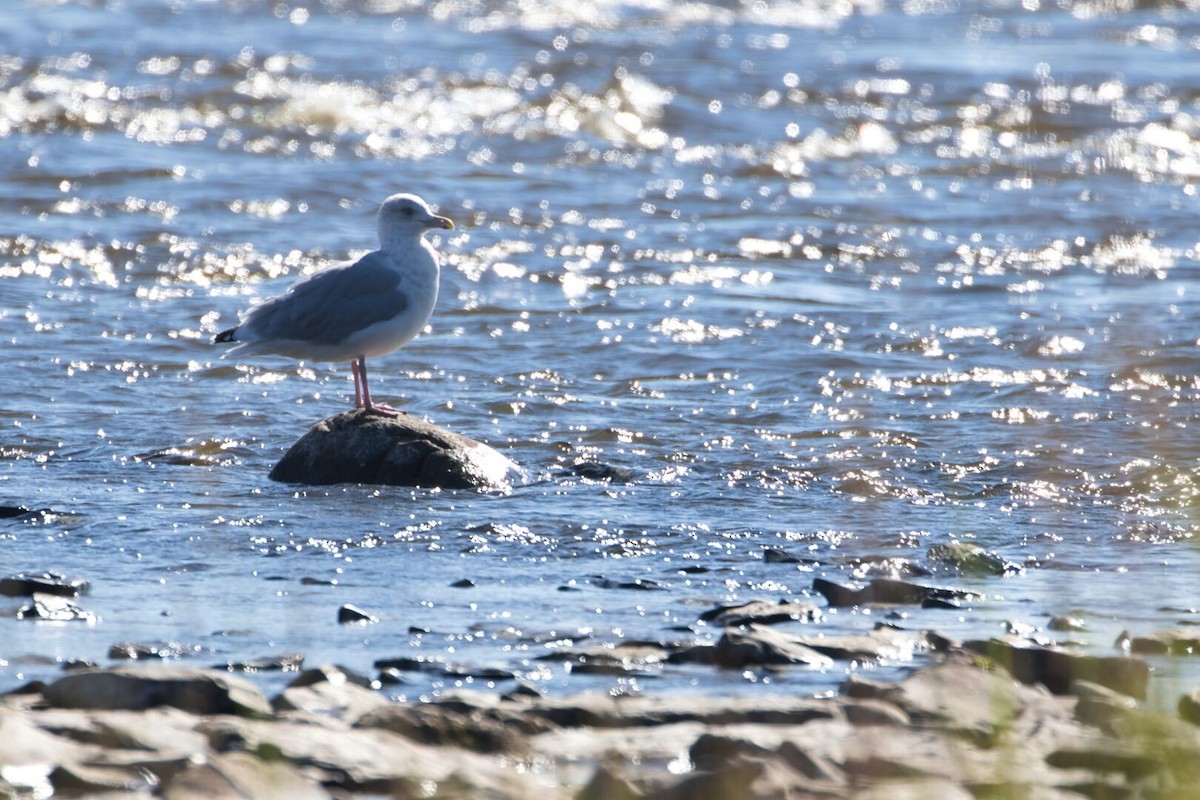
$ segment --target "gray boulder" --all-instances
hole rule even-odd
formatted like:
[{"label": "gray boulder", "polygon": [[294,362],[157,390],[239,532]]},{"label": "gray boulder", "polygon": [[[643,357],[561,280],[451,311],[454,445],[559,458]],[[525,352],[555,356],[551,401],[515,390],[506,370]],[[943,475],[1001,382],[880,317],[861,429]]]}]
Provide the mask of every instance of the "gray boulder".
[{"label": "gray boulder", "polygon": [[520,469],[516,464],[490,446],[441,428],[427,421],[405,414],[395,417],[384,417],[357,410],[336,415],[317,423],[295,443],[273,469],[269,477],[278,482],[318,485],[346,483],[459,489],[506,490],[520,476]]}]

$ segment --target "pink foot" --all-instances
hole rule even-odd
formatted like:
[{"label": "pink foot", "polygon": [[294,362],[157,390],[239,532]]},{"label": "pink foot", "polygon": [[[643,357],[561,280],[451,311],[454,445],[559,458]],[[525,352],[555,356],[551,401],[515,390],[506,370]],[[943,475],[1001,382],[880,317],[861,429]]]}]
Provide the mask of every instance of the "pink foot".
[{"label": "pink foot", "polygon": [[402,410],[396,409],[385,404],[373,404],[369,405],[359,406],[366,414],[388,417],[397,417],[403,414],[407,414],[407,412]]}]

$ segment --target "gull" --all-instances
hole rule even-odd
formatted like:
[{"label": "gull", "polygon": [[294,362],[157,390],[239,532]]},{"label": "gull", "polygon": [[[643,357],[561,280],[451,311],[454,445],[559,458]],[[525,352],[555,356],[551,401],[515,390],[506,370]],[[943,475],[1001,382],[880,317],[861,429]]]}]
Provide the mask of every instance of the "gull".
[{"label": "gull", "polygon": [[370,414],[392,417],[401,412],[385,404],[372,402],[367,379],[366,358],[380,356],[400,348],[421,332],[432,314],[438,294],[440,269],[438,252],[422,237],[432,229],[454,230],[452,220],[434,213],[423,199],[415,195],[402,193],[390,196],[381,204],[376,218],[380,248],[352,261],[322,269],[294,283],[285,293],[269,299],[241,314],[238,325],[218,333],[213,343],[237,343],[221,356],[268,354],[323,361],[350,361],[354,379],[356,407]]}]

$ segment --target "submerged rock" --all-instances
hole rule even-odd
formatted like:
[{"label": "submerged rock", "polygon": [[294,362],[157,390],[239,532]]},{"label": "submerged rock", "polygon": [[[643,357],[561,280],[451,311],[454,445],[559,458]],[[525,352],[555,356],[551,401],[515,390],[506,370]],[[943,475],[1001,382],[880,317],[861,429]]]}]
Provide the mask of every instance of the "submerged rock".
[{"label": "submerged rock", "polygon": [[441,428],[427,421],[408,415],[384,417],[358,410],[340,414],[318,422],[291,447],[270,473],[270,479],[280,482],[319,485],[350,483],[437,488],[493,490],[507,490],[520,473],[519,467],[505,456],[487,445]]},{"label": "submerged rock", "polygon": [[31,597],[36,593],[66,597],[76,597],[90,593],[90,582],[84,579],[67,579],[64,575],[52,572],[46,572],[39,575],[28,575],[21,573],[0,580],[0,595],[11,597]]},{"label": "submerged rock", "polygon": [[816,578],[813,582],[813,589],[824,596],[830,607],[844,607],[873,605],[934,604],[953,604],[959,601],[976,599],[977,595],[964,590],[926,586],[896,579],[877,578],[864,587],[856,588],[844,586],[822,578]]}]

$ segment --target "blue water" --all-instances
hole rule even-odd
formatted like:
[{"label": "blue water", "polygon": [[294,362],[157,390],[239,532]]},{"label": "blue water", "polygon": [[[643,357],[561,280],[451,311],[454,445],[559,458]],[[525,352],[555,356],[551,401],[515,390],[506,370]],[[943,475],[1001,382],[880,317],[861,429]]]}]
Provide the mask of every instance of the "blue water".
[{"label": "blue water", "polygon": [[[411,655],[513,671],[547,691],[752,691],[764,681],[802,691],[827,691],[852,667],[760,675],[675,665],[625,677],[571,674],[554,652],[633,640],[709,642],[721,633],[696,622],[716,602],[809,597],[814,576],[854,581],[864,560],[894,558],[935,572],[927,582],[968,587],[985,596],[961,612],[907,610],[895,623],[971,639],[1002,634],[1006,620],[1042,628],[1051,613],[1081,612],[1087,630],[1046,636],[1110,654],[1116,635],[1193,622],[1196,578],[1200,310],[1194,226],[1200,150],[1195,64],[1200,20],[1168,4],[884,4],[460,3],[16,2],[0,11],[0,273],[0,503],[46,511],[0,522],[2,572],[55,570],[93,583],[81,604],[97,621],[50,623],[15,619],[21,598],[0,602],[0,689],[56,676],[68,658],[107,664],[112,643],[170,644],[189,663],[222,664],[294,653],[372,673],[374,659]],[[527,470],[526,483],[496,495],[353,486],[307,489],[268,481],[269,468],[308,426],[354,402],[348,364],[221,360],[210,338],[251,302],[330,262],[374,248],[374,208],[393,191],[418,192],[456,222],[456,231],[433,239],[445,257],[441,301],[427,333],[372,366],[376,397],[500,448]],[[957,537],[1025,567],[1010,577],[964,576],[928,561],[928,547]],[[868,630],[888,613],[841,611],[793,632],[836,634]],[[631,484],[581,480],[568,468],[585,459],[633,470]],[[391,695],[422,697],[462,682],[416,672]],[[355,603],[381,619],[369,627],[338,627],[340,604]],[[764,563],[767,546],[799,555],[801,564]],[[1159,672],[1187,681],[1186,662],[1155,662]],[[273,691],[289,677],[264,671],[257,679]],[[656,590],[604,588],[643,579]]]}]

